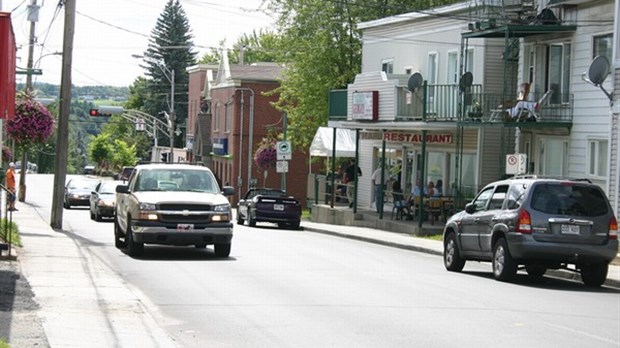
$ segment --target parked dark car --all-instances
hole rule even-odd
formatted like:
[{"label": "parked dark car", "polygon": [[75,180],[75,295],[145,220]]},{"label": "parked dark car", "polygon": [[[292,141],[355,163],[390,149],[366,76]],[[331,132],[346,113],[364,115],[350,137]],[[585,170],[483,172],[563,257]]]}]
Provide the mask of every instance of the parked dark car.
[{"label": "parked dark car", "polygon": [[91,193],[99,183],[99,180],[91,179],[83,177],[77,177],[69,180],[66,185],[64,191],[63,208],[69,209],[73,206],[89,206]]},{"label": "parked dark car", "polygon": [[87,165],[84,167],[83,174],[86,175],[93,175],[95,171],[95,167],[91,165]]},{"label": "parked dark car", "polygon": [[237,214],[237,223],[243,225],[247,219],[249,226],[255,226],[257,222],[264,222],[277,223],[281,229],[288,226],[294,229],[299,229],[301,217],[301,207],[298,201],[293,197],[288,195],[284,190],[265,188],[252,188],[246,194],[238,203]]},{"label": "parked dark car", "polygon": [[90,194],[90,218],[97,221],[101,221],[103,217],[109,217],[113,218],[115,213],[116,187],[121,184],[123,184],[123,181],[101,181]]},{"label": "parked dark car", "polygon": [[121,170],[116,176],[115,179],[118,180],[124,181],[128,181],[134,169],[134,167],[132,166],[123,166]]},{"label": "parked dark car", "polygon": [[568,269],[580,273],[583,283],[588,286],[601,286],[606,279],[609,263],[616,257],[618,250],[618,225],[611,206],[602,189],[586,180],[539,178],[535,176],[523,176],[512,179],[494,182],[484,187],[470,204],[466,205],[465,210],[454,215],[448,220],[444,229],[444,263],[447,270],[461,272],[467,260],[492,262],[493,275],[498,280],[507,281],[512,279],[521,265],[531,277],[541,277],[549,269]]}]

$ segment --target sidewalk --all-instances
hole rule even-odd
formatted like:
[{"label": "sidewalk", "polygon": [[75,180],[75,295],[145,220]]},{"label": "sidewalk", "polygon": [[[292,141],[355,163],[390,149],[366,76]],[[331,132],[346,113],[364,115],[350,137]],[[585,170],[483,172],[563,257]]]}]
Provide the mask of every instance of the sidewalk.
[{"label": "sidewalk", "polygon": [[[34,300],[39,306],[37,313],[51,347],[176,347],[174,341],[157,324],[135,290],[130,288],[119,276],[102,261],[82,251],[78,243],[70,237],[71,231],[55,231],[50,227],[46,217],[49,212],[37,211],[36,207],[27,202],[19,204],[19,211],[13,214],[13,219],[19,227],[23,248],[14,248],[19,264],[16,268],[27,279],[34,294]],[[31,329],[19,323],[16,316],[12,316],[8,340],[12,347],[19,347],[19,342],[24,342],[25,336],[32,335]],[[0,258],[0,263],[9,262]]]}]

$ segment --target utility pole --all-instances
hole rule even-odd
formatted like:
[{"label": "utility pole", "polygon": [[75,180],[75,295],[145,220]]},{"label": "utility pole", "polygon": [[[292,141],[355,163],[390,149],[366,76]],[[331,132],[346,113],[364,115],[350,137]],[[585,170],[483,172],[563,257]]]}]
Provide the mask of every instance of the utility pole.
[{"label": "utility pole", "polygon": [[67,171],[68,135],[69,118],[71,102],[71,74],[73,42],[75,27],[76,0],[65,0],[65,20],[64,27],[62,71],[60,101],[60,111],[57,130],[56,153],[56,160],[53,193],[51,219],[51,227],[58,230],[62,229],[63,208],[62,204]]},{"label": "utility pole", "polygon": [[[35,27],[38,17],[39,6],[37,5],[36,0],[31,0],[31,3],[28,7],[28,19],[30,22],[30,29],[29,40],[28,55],[26,75],[26,91],[29,95],[32,91],[33,60],[35,40],[36,42],[35,33]],[[20,180],[18,194],[18,199],[21,203],[25,201],[26,191],[26,173],[28,169],[28,162],[27,149],[23,148],[20,172]]]}]

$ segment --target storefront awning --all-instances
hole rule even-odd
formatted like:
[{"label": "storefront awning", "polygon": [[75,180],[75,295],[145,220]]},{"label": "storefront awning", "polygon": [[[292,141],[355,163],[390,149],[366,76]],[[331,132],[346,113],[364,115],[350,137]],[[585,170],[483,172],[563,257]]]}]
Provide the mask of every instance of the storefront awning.
[{"label": "storefront awning", "polygon": [[[320,127],[316,132],[310,147],[310,156],[314,156],[329,157],[333,156],[333,128],[329,127]],[[355,157],[356,150],[355,143],[355,131],[350,129],[338,128],[336,130],[336,150],[335,157]]]}]

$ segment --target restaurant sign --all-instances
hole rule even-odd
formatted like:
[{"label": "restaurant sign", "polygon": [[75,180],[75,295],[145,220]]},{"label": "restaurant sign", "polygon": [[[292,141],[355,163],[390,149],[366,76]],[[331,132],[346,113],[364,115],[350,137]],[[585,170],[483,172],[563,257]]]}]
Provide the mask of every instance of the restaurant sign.
[{"label": "restaurant sign", "polygon": [[363,120],[376,121],[378,118],[378,91],[374,91],[358,92],[357,91],[352,93],[352,103],[351,118],[354,120]]},{"label": "restaurant sign", "polygon": [[[383,140],[390,142],[422,143],[423,137],[422,133],[414,133],[392,132],[383,132]],[[452,144],[453,142],[454,135],[450,133],[426,133],[426,143],[433,144]]]}]

